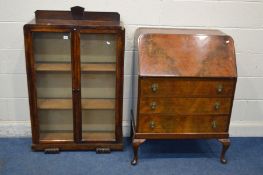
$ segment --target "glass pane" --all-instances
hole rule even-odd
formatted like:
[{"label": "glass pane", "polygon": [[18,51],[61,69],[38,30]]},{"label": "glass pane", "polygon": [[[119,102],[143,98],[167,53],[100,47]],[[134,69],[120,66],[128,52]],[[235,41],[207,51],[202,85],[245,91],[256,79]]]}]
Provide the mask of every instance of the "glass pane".
[{"label": "glass pane", "polygon": [[71,62],[71,56],[70,33],[34,33],[33,37],[34,55],[35,59],[36,79],[37,101],[40,130],[40,140],[43,141],[68,140],[73,141],[73,122],[72,99],[72,85]]},{"label": "glass pane", "polygon": [[82,127],[83,133],[83,140],[95,140],[114,141],[115,137],[115,132],[114,134],[115,128],[115,111],[113,110],[83,110],[82,112],[82,116],[84,116],[82,121],[83,123]]},{"label": "glass pane", "polygon": [[103,62],[107,63],[110,62],[116,62],[116,37],[115,35],[105,34],[81,34],[81,62],[84,63]]},{"label": "glass pane", "polygon": [[72,115],[72,110],[39,110],[38,116],[39,114],[40,130],[40,140],[72,140],[73,134],[72,136],[73,131],[73,127],[72,122],[73,122]]},{"label": "glass pane", "polygon": [[34,54],[36,62],[57,62],[70,63],[71,61],[71,48],[70,33],[51,33],[47,32],[45,33],[34,33],[33,38]]},{"label": "glass pane", "polygon": [[81,48],[81,74],[82,116],[82,139],[85,141],[115,141],[115,101],[116,79],[116,35],[110,34],[80,34]]},{"label": "glass pane", "polygon": [[38,98],[70,98],[72,97],[72,93],[71,72],[67,72],[63,73],[59,72],[38,72],[36,73],[37,77],[36,83],[37,85],[37,94]]},{"label": "glass pane", "polygon": [[115,98],[115,82],[116,80],[115,73],[90,73],[82,72],[81,75],[81,92],[82,98]]}]

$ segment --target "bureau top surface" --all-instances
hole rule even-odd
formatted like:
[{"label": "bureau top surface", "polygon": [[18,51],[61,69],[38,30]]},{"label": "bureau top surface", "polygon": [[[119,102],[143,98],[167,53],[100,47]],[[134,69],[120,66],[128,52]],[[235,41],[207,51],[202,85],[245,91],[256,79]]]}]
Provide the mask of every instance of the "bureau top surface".
[{"label": "bureau top surface", "polygon": [[135,38],[138,43],[138,55],[139,53],[138,61],[139,67],[138,72],[140,76],[173,77],[237,77],[234,43],[232,38],[220,31],[216,30],[188,29],[170,29],[148,28],[139,28],[136,32]]}]

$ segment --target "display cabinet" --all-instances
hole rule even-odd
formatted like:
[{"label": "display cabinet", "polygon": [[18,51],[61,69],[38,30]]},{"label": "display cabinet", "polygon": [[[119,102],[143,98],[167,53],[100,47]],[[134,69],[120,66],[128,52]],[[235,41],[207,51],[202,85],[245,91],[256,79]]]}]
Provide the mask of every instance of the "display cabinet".
[{"label": "display cabinet", "polygon": [[114,150],[121,150],[123,146],[122,139],[122,109],[123,87],[124,37],[125,31],[120,22],[120,17],[118,13],[112,12],[85,12],[83,8],[79,7],[74,7],[69,11],[51,11],[39,10],[35,12],[35,20],[24,26],[24,31],[26,62],[32,133],[32,146],[33,150],[43,150],[52,152],[62,150],[96,150],[99,152]]}]

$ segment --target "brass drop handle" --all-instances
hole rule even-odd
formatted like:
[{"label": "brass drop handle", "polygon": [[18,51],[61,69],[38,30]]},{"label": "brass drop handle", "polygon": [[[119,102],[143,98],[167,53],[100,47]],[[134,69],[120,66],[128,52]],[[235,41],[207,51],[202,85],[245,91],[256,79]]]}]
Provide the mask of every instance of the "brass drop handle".
[{"label": "brass drop handle", "polygon": [[157,126],[156,125],[154,121],[150,121],[149,123],[149,127],[152,129],[153,129]]},{"label": "brass drop handle", "polygon": [[157,103],[155,102],[151,102],[150,106],[152,110],[155,110],[157,106]]},{"label": "brass drop handle", "polygon": [[220,83],[217,87],[217,93],[219,93],[219,94],[223,92],[223,85],[221,84]]},{"label": "brass drop handle", "polygon": [[214,130],[217,126],[217,124],[215,120],[213,120],[212,123],[212,127]]},{"label": "brass drop handle", "polygon": [[214,105],[215,110],[219,110],[221,105],[219,102],[216,102]]},{"label": "brass drop handle", "polygon": [[158,89],[158,84],[157,83],[153,83],[151,86],[152,92],[156,92]]}]

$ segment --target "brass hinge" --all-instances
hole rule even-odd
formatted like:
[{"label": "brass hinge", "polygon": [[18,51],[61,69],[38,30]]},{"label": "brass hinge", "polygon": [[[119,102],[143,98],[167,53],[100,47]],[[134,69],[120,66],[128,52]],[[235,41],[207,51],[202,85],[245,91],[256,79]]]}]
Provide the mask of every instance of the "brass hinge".
[{"label": "brass hinge", "polygon": [[96,153],[99,154],[111,153],[111,152],[110,148],[96,148]]},{"label": "brass hinge", "polygon": [[44,149],[45,154],[56,154],[60,152],[59,148],[48,148]]}]

